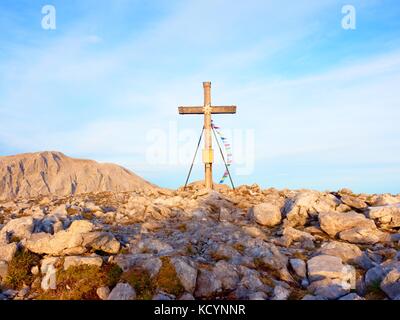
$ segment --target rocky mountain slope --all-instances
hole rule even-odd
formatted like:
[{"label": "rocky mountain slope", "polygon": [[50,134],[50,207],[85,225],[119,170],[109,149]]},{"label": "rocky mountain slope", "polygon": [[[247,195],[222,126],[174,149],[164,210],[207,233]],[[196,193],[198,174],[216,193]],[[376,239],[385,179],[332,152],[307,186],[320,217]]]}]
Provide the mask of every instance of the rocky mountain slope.
[{"label": "rocky mountain slope", "polygon": [[131,191],[139,189],[148,189],[153,187],[151,184],[133,173],[121,167],[114,164],[101,164],[91,160],[86,160],[70,158],[59,152],[40,152],[0,157],[0,199],[10,199],[18,197],[25,198],[51,194],[63,196],[67,195],[91,192],[110,191]]},{"label": "rocky mountain slope", "polygon": [[186,190],[171,191],[158,189],[127,192],[112,192],[90,193],[71,196],[51,196],[0,202],[0,299],[231,299],[284,300],[289,299],[324,300],[400,299],[400,195],[376,195],[356,194],[344,189],[337,192],[320,192],[309,190],[263,190],[256,185],[239,187],[234,191],[225,186],[218,186],[217,190],[209,192],[199,184],[193,184]]}]

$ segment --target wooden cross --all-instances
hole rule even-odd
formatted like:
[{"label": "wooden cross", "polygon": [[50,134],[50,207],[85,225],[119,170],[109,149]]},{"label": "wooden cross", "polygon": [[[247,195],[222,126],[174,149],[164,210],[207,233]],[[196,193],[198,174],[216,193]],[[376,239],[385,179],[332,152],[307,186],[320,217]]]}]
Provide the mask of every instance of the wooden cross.
[{"label": "wooden cross", "polygon": [[204,133],[205,143],[203,151],[203,162],[205,166],[205,187],[209,189],[213,189],[212,169],[213,157],[212,140],[211,129],[212,131],[211,122],[211,114],[232,114],[236,113],[236,106],[211,106],[211,82],[203,82],[204,94],[204,106],[185,106],[179,107],[179,114],[183,115],[192,114],[204,114]]}]

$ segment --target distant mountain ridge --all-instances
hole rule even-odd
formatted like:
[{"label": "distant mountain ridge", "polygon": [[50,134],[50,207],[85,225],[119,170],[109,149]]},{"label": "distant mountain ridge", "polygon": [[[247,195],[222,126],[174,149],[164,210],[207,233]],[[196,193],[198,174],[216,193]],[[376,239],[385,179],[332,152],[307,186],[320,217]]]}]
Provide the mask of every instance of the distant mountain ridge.
[{"label": "distant mountain ridge", "polygon": [[61,196],[92,192],[111,191],[118,192],[151,189],[157,187],[128,170],[118,165],[109,163],[101,163],[91,160],[78,159],[69,157],[60,152],[52,151],[44,151],[46,152],[27,153],[10,156],[4,156],[0,157],[0,199],[11,199],[19,197],[29,198],[41,195],[56,195]]}]

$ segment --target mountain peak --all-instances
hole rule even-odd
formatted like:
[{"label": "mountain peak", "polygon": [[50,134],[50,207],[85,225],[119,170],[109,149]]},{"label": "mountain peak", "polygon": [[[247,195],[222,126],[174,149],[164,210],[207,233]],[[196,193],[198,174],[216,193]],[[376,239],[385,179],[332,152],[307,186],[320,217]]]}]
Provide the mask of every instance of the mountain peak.
[{"label": "mountain peak", "polygon": [[113,164],[104,164],[91,160],[78,159],[69,157],[63,153],[58,151],[40,151],[42,152],[26,153],[0,157],[0,199],[10,199],[18,197],[35,197],[41,195],[48,195],[52,194],[60,196],[74,195],[80,193],[111,191],[115,192],[141,190],[154,188],[154,186],[132,172],[120,166]]}]

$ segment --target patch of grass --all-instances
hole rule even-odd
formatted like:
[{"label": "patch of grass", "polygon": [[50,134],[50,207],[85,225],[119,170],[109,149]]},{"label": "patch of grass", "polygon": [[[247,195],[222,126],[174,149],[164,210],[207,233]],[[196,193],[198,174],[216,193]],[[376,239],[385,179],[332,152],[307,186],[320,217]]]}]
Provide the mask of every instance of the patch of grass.
[{"label": "patch of grass", "polygon": [[281,275],[278,270],[272,268],[271,266],[264,262],[262,258],[255,257],[253,261],[256,269],[260,271],[263,271],[267,273],[271,276],[275,278],[280,279],[282,278]]},{"label": "patch of grass", "polygon": [[302,290],[292,286],[290,294],[288,298],[288,300],[301,300],[308,292],[306,290]]},{"label": "patch of grass", "polygon": [[218,261],[223,260],[227,261],[230,260],[230,257],[227,256],[218,252],[214,251],[210,253],[210,256],[213,260]]},{"label": "patch of grass", "polygon": [[156,290],[156,288],[148,272],[147,271],[137,267],[133,267],[125,273],[122,277],[122,279],[129,283],[135,290],[137,294],[137,300],[151,300]]},{"label": "patch of grass", "polygon": [[177,228],[181,233],[182,231],[182,233],[187,231],[187,225],[184,223],[183,223],[179,225],[178,224]]},{"label": "patch of grass", "polygon": [[239,243],[235,243],[232,247],[240,253],[243,254],[246,248],[243,244]]},{"label": "patch of grass", "polygon": [[27,250],[21,250],[23,251],[18,251],[14,257],[9,264],[8,270],[8,274],[5,280],[5,285],[13,289],[17,289],[21,288],[24,284],[31,285],[35,277],[31,273],[31,268],[34,266],[39,264],[40,260],[40,256],[31,252]]},{"label": "patch of grass", "polygon": [[120,252],[120,254],[129,254],[129,248],[125,247],[121,247]]},{"label": "patch of grass", "polygon": [[56,273],[57,288],[54,290],[42,291],[37,298],[40,300],[98,300],[99,298],[96,292],[98,287],[104,286],[113,287],[119,282],[122,272],[122,270],[116,264],[107,264],[102,267],[85,265],[71,267],[66,270],[61,270]]},{"label": "patch of grass", "polygon": [[188,244],[186,247],[186,253],[189,255],[194,255],[196,252],[196,250],[194,249],[192,244]]},{"label": "patch of grass", "polygon": [[86,211],[82,212],[82,217],[87,220],[91,220],[94,219],[94,214],[90,211]]},{"label": "patch of grass", "polygon": [[79,209],[71,207],[67,207],[66,210],[69,216],[70,215],[76,215],[80,213]]},{"label": "patch of grass", "polygon": [[382,300],[386,298],[386,297],[385,293],[381,290],[380,285],[380,281],[377,281],[368,286],[367,290],[367,294],[365,295],[365,299],[368,300]]},{"label": "patch of grass", "polygon": [[22,239],[17,236],[13,235],[12,235],[9,240],[10,243],[19,243]]},{"label": "patch of grass", "polygon": [[275,284],[272,277],[268,274],[264,274],[260,276],[260,279],[262,283],[272,288],[276,287],[275,286]]},{"label": "patch of grass", "polygon": [[157,285],[157,287],[166,292],[174,295],[177,297],[181,296],[185,291],[177,275],[174,267],[168,257],[161,257],[162,262],[162,266],[158,274],[154,280]]}]

